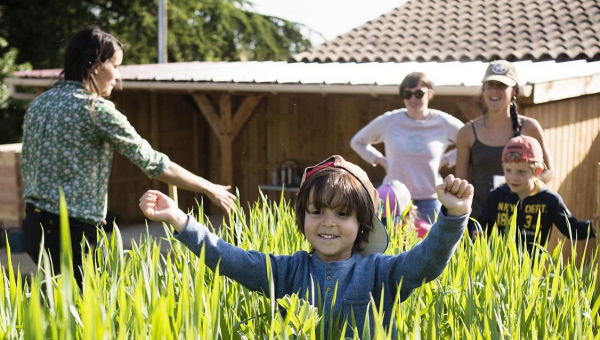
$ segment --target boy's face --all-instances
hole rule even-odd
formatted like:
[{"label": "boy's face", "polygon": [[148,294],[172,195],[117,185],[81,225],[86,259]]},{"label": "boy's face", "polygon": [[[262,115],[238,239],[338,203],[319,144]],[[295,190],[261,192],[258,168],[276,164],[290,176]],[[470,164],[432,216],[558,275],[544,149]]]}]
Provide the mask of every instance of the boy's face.
[{"label": "boy's face", "polygon": [[316,254],[321,261],[326,262],[348,260],[352,255],[352,250],[359,231],[359,223],[355,212],[348,213],[342,206],[334,209],[328,208],[316,209],[311,200],[308,203],[305,215],[304,231],[306,238],[315,250]]},{"label": "boy's face", "polygon": [[517,194],[521,198],[527,197],[532,192],[535,187],[534,173],[529,163],[523,162],[503,162],[502,165],[506,182],[512,192]]}]

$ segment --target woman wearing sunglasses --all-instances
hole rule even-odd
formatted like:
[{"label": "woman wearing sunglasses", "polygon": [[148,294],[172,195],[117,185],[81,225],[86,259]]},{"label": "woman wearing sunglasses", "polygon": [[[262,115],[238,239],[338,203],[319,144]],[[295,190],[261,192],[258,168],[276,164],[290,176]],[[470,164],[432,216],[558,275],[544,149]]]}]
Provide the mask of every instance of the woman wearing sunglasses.
[{"label": "woman wearing sunglasses", "polygon": [[522,134],[533,137],[538,140],[541,144],[547,169],[539,176],[544,182],[548,182],[553,176],[551,156],[544,142],[543,131],[539,122],[534,119],[519,115],[517,111],[516,99],[519,93],[518,78],[514,65],[506,60],[498,60],[490,63],[482,81],[483,85],[478,101],[478,105],[482,112],[482,116],[475,119],[466,124],[460,131],[458,136],[457,147],[456,176],[467,179],[475,188],[471,217],[478,218],[482,205],[490,190],[504,183],[504,176],[501,162],[503,148],[510,139]]},{"label": "woman wearing sunglasses", "polygon": [[[443,182],[438,170],[445,165],[452,166],[454,162],[453,154],[445,154],[448,147],[456,144],[457,133],[463,124],[460,120],[444,112],[428,108],[428,103],[433,97],[433,84],[424,73],[414,72],[407,75],[400,85],[399,92],[404,102],[405,108],[394,110],[383,114],[373,120],[356,134],[351,141],[351,147],[365,160],[374,166],[381,165],[387,172],[383,185],[397,179],[407,186],[420,215],[425,221],[434,221],[435,217],[441,206],[436,197],[435,186]],[[372,145],[384,142],[385,156]]]}]

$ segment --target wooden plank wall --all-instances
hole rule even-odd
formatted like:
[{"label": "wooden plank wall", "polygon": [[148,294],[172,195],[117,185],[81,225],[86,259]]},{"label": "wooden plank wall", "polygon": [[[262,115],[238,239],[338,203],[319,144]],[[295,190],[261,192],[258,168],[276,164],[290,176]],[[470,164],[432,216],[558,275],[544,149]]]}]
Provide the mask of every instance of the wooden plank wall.
[{"label": "wooden plank wall", "polygon": [[[300,173],[305,166],[313,164],[334,153],[338,153],[365,168],[375,185],[385,176],[381,168],[372,168],[350,149],[349,141],[357,131],[381,113],[399,107],[402,103],[397,96],[296,94],[270,94],[264,98],[234,143],[234,186],[240,190],[242,201],[255,202],[258,197],[258,184],[272,184],[271,171],[287,159],[297,159]],[[549,186],[560,193],[572,213],[580,219],[591,218],[596,209],[597,164],[600,160],[600,144],[598,136],[600,131],[600,94],[548,103],[521,107],[520,113],[536,118],[544,128],[548,146],[553,154],[555,175]],[[220,153],[218,140],[188,93],[178,93],[139,91],[116,91],[111,99],[128,118],[137,131],[157,149],[164,152],[173,160],[188,169],[216,183],[220,183]],[[109,212],[120,217],[121,223],[138,223],[144,220],[135,203],[143,192],[151,187],[167,192],[167,186],[155,180],[149,180],[133,163],[116,153],[109,185]],[[430,107],[443,110],[465,121],[480,115],[473,97],[438,97],[430,103]],[[196,200],[200,200],[203,196],[180,190],[181,207],[194,209]],[[232,94],[232,108],[234,113],[245,94]],[[224,93],[207,93],[214,106],[218,108],[218,97]],[[212,214],[220,213],[213,205],[206,210]],[[12,180],[10,176],[0,176],[3,181]],[[12,200],[2,196],[5,203]],[[19,186],[20,176],[14,182]]]},{"label": "wooden plank wall", "polygon": [[553,156],[555,174],[553,180],[548,183],[549,187],[560,194],[571,212],[580,219],[591,219],[596,210],[597,176],[597,165],[600,160],[600,95],[597,94],[531,106],[521,108],[525,114],[538,120],[543,128],[547,144]]},{"label": "wooden plank wall", "polygon": [[[365,168],[375,184],[380,183],[385,174],[380,167],[374,168],[362,160],[350,147],[350,140],[356,132],[380,114],[399,107],[402,103],[398,96],[291,94],[269,94],[261,102],[234,142],[234,183],[220,183],[220,152],[218,140],[189,94],[136,91],[114,93],[112,99],[120,110],[127,116],[140,135],[150,141],[154,148],[165,153],[174,161],[188,169],[216,183],[231,184],[240,191],[242,202],[254,203],[259,197],[259,184],[272,184],[272,170],[286,160],[293,159],[298,165],[296,176],[300,176],[303,169],[333,154],[337,153]],[[137,206],[138,197],[148,188],[157,188],[166,192],[166,186],[145,177],[137,167],[120,155],[116,153],[109,188],[109,212],[119,216],[119,223],[139,223],[144,220]],[[465,120],[461,110],[470,105],[475,109],[473,98],[437,97],[431,102],[431,107],[441,109]],[[219,95],[232,95],[232,111],[236,112],[245,94],[212,93],[206,93],[214,108],[218,108]],[[179,190],[180,206],[187,208],[195,208],[195,199],[200,200],[203,196]],[[219,215],[220,210],[211,204],[206,212]],[[264,192],[273,198],[279,197],[279,192]]]},{"label": "wooden plank wall", "polygon": [[[125,114],[141,136],[150,142],[154,149],[165,153],[172,161],[201,176],[205,177],[209,171],[209,165],[203,154],[208,147],[206,146],[208,126],[199,113],[191,97],[187,94],[139,91],[131,92],[116,92],[112,99],[120,110]],[[143,222],[144,218],[137,205],[140,196],[148,189],[157,189],[167,193],[167,185],[157,180],[150,180],[135,164],[116,152],[109,182],[109,196],[108,200],[109,214],[118,216],[118,223],[124,224],[139,223]],[[199,202],[202,196],[183,190],[179,190],[179,197],[182,207],[195,207],[196,198]]]},{"label": "wooden plank wall", "polygon": [[13,226],[20,226],[25,214],[25,204],[23,200],[23,190],[24,190],[21,173],[21,144],[9,144],[0,146],[0,227],[7,228]]},{"label": "wooden plank wall", "polygon": [[[598,138],[600,130],[600,95],[596,94],[570,99],[531,106],[526,106],[521,109],[525,114],[538,120],[544,129],[546,142],[553,156],[555,174],[553,180],[547,185],[560,194],[571,213],[579,219],[592,219],[599,203],[596,198],[598,190],[598,163],[600,159],[600,139]],[[571,258],[572,243],[554,226],[548,246],[549,251],[554,249],[559,242],[564,241],[563,252],[563,259]],[[577,254],[582,254],[586,246],[586,241],[576,241]],[[578,264],[583,258],[578,256]]]},{"label": "wooden plank wall", "polygon": [[[339,154],[363,167],[368,173],[375,184],[380,183],[385,174],[380,167],[374,168],[361,159],[350,147],[350,140],[355,133],[377,116],[387,111],[397,108],[402,103],[397,96],[342,95],[299,94],[278,94],[268,96],[263,100],[234,143],[234,180],[241,193],[242,201],[255,202],[258,198],[258,185],[263,184],[271,184],[273,168],[280,166],[282,162],[292,159],[298,163],[297,178],[305,167],[314,164],[333,154]],[[467,100],[474,103],[473,99],[438,97],[431,103],[431,107],[443,109],[465,121],[456,100]],[[210,164],[218,164],[219,160],[218,150],[212,148]],[[279,197],[280,192],[266,192],[271,199]],[[217,142],[215,137],[211,134],[211,146]]]},{"label": "wooden plank wall", "polygon": [[[233,173],[244,199],[253,202],[258,198],[258,185],[272,183],[272,170],[285,161],[291,159],[297,162],[296,177],[300,176],[304,167],[314,164],[332,154],[341,154],[346,158],[364,166],[367,165],[350,149],[349,142],[353,134],[379,112],[384,112],[394,107],[393,101],[388,98],[373,98],[369,96],[311,95],[280,94],[268,96],[251,119],[236,141],[235,158],[242,160]],[[380,179],[384,176],[380,169],[369,168],[369,174]],[[278,193],[271,192],[269,197],[277,197]]]},{"label": "wooden plank wall", "polygon": [[[304,167],[311,165],[336,152],[365,168],[376,185],[385,176],[381,168],[372,168],[352,151],[349,145],[350,140],[357,131],[377,116],[402,104],[397,96],[294,94],[267,94],[234,142],[234,183],[229,183],[240,190],[242,202],[254,202],[259,198],[258,185],[272,183],[272,170],[285,160],[292,159],[298,163],[298,177]],[[548,145],[554,156],[556,176],[549,186],[560,193],[573,213],[580,218],[591,218],[595,208],[596,187],[584,183],[596,183],[596,165],[600,157],[600,143],[597,137],[600,127],[600,119],[596,109],[600,104],[600,94],[521,108],[521,113],[537,119],[545,130]],[[174,161],[188,169],[216,183],[220,183],[220,152],[218,140],[189,94],[137,91],[114,94],[113,99],[143,137],[147,138],[155,148],[165,153]],[[136,166],[118,154],[114,163],[110,184],[109,207],[121,216],[124,223],[144,221],[136,203],[141,193],[151,187],[167,191],[166,186],[146,178]],[[430,106],[448,112],[465,121],[479,114],[475,104],[475,98],[445,97],[435,97]],[[181,207],[191,207],[203,196],[180,190]],[[232,96],[232,112],[236,111],[244,97],[242,93],[226,94]],[[218,108],[218,98],[225,93],[207,93],[214,107]],[[213,215],[221,212],[211,205],[207,211]],[[270,192],[270,197],[278,197],[280,193]]]}]

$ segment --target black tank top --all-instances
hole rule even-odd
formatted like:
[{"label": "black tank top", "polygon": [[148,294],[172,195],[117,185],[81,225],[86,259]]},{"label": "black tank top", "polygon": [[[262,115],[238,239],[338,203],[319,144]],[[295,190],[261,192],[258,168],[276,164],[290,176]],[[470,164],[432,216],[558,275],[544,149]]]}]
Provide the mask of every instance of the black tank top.
[{"label": "black tank top", "polygon": [[475,137],[475,141],[471,147],[470,159],[472,184],[474,188],[474,196],[471,217],[478,218],[485,200],[488,194],[493,187],[493,179],[494,175],[503,176],[503,171],[501,163],[501,159],[504,146],[489,146],[478,140],[476,130],[473,123],[470,123]]}]

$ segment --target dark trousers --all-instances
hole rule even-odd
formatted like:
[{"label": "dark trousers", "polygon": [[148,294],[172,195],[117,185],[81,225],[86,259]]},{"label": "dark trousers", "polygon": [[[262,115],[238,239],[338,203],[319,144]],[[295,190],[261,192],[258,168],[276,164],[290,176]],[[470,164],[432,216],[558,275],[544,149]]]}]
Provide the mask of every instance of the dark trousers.
[{"label": "dark trousers", "polygon": [[[44,247],[49,254],[54,272],[56,274],[60,273],[60,256],[61,250],[60,223],[60,219],[58,215],[42,210],[29,203],[26,206],[26,215],[23,221],[23,232],[27,252],[34,262],[38,262],[40,252],[42,237],[44,238]],[[94,249],[97,243],[97,226],[83,222],[69,217],[74,276],[80,288],[82,284],[82,275],[81,270],[83,254],[81,244],[84,235],[87,241],[84,251],[88,252]]]}]

